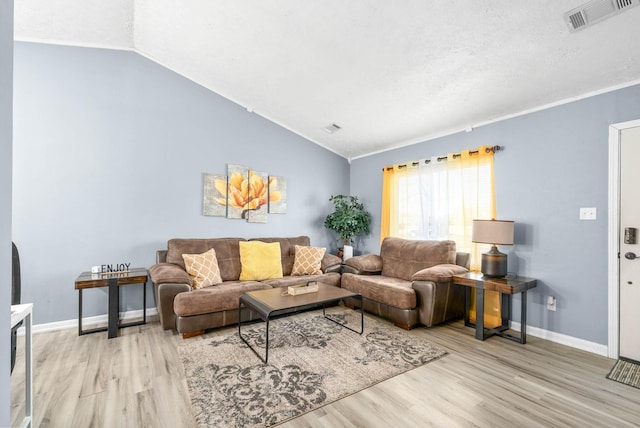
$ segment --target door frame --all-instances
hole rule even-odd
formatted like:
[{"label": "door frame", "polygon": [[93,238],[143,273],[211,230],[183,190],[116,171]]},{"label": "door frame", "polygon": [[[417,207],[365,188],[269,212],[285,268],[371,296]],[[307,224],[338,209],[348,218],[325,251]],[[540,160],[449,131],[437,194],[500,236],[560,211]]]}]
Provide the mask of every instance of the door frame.
[{"label": "door frame", "polygon": [[609,176],[608,215],[608,337],[608,345],[607,354],[609,358],[617,359],[619,355],[619,260],[620,236],[620,214],[619,210],[620,190],[620,149],[621,131],[629,128],[640,127],[640,119],[609,125]]}]

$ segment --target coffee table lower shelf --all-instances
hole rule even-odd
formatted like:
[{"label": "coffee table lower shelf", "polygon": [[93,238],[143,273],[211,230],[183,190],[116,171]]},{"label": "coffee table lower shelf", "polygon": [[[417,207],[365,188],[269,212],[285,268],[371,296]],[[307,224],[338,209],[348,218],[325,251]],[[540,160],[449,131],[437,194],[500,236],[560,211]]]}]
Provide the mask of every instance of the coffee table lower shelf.
[{"label": "coffee table lower shelf", "polygon": [[[263,363],[268,364],[269,348],[269,328],[270,320],[275,316],[322,306],[324,318],[358,334],[362,334],[364,330],[364,317],[362,299],[360,294],[325,284],[318,284],[319,288],[318,292],[299,295],[282,294],[287,289],[275,289],[261,290],[244,293],[240,296],[238,311],[238,334],[241,339]],[[266,323],[265,334],[265,354],[264,359],[257,351],[242,335],[241,330],[242,323],[241,310],[244,306],[258,315],[260,319]],[[360,301],[360,327],[359,331],[328,315],[325,310],[327,305],[338,302],[348,296]]]}]

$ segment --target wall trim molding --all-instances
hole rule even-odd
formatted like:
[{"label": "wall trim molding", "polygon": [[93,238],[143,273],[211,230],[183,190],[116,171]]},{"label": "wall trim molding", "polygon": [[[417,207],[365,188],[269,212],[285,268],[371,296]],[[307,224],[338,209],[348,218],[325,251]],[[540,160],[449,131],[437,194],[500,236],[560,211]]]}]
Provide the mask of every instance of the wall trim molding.
[{"label": "wall trim molding", "polygon": [[438,133],[425,135],[400,142],[389,147],[353,157],[347,157],[324,145],[312,138],[292,129],[286,125],[264,113],[256,112],[253,106],[249,106],[227,95],[216,91],[201,82],[185,75],[173,67],[168,66],[158,59],[133,46],[110,45],[102,44],[83,43],[60,40],[45,40],[37,38],[19,37],[14,37],[14,41],[23,42],[75,47],[117,50],[133,52],[165,68],[242,107],[250,113],[254,113],[283,128],[347,160],[348,162],[409,146],[422,143],[460,133],[496,123],[557,107],[640,84],[640,79],[629,81],[547,103],[496,118],[468,125],[463,128],[451,128]]},{"label": "wall trim molding", "polygon": [[417,144],[422,143],[460,133],[466,132],[470,132],[477,128],[520,117],[568,104],[634,86],[640,84],[640,79],[630,81],[574,96],[562,99],[549,103],[541,105],[486,121],[472,124],[464,128],[453,128],[434,134],[426,135],[402,142],[400,142],[391,147],[379,150],[351,158],[350,160],[355,160],[372,156],[382,153]]},{"label": "wall trim molding", "polygon": [[[32,329],[33,334],[38,333],[49,332],[72,328],[78,329],[78,319],[69,320],[40,324],[33,324]],[[108,322],[108,314],[83,318],[83,326],[93,325],[97,324],[106,326]],[[141,319],[143,315],[143,310],[139,309],[120,313],[120,320],[125,321],[136,319],[136,318]],[[150,316],[158,316],[157,308],[147,308],[147,319],[148,321]],[[20,327],[18,330],[18,335],[25,335],[24,327]]]},{"label": "wall trim molding", "polygon": [[135,52],[135,49],[131,46],[125,46],[118,44],[89,43],[84,43],[65,40],[45,39],[34,37],[14,37],[14,41],[17,42],[34,43],[58,46],[101,49],[125,51]]},{"label": "wall trim molding", "polygon": [[296,135],[297,135],[345,159],[350,162],[351,159],[344,156],[333,149],[319,142],[313,138],[303,134],[267,114],[259,112],[252,106],[247,105],[232,97],[227,94],[217,91],[200,81],[192,77],[186,75],[174,67],[169,66],[157,58],[135,47],[129,46],[98,44],[74,42],[59,40],[45,40],[37,38],[15,37],[14,41],[30,43],[36,43],[49,45],[99,49],[116,50],[135,53],[184,78],[212,92],[245,109],[249,113],[253,113]]},{"label": "wall trim molding", "polygon": [[[607,345],[597,343],[570,336],[527,325],[527,335],[536,337],[584,351],[607,357],[608,356],[607,349],[608,351]],[[520,322],[510,322],[510,328],[515,331],[520,331]]]},{"label": "wall trim molding", "polygon": [[[592,353],[603,356],[607,356],[607,346],[605,345],[546,330],[531,326],[527,326],[527,334],[536,337],[560,344]],[[72,328],[78,328],[78,319],[69,320],[42,324],[34,324],[32,330],[34,334],[37,333],[49,332]],[[108,320],[107,314],[98,316],[83,318],[83,324],[106,324]],[[120,313],[120,319],[126,321],[142,317],[142,310],[134,310]],[[156,308],[147,308],[147,318],[158,314]],[[510,322],[510,328],[515,331],[520,331],[520,323],[516,322]],[[18,335],[24,335],[24,326],[18,330]]]}]

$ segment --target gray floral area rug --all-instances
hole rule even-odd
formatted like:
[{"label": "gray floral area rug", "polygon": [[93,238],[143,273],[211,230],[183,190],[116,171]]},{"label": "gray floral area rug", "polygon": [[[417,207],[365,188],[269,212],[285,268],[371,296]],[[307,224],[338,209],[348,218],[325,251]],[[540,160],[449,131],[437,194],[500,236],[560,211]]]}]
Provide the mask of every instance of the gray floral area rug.
[{"label": "gray floral area rug", "polygon": [[[189,341],[178,349],[184,366],[193,412],[200,427],[254,427],[275,425],[320,407],[443,356],[447,352],[410,333],[388,323],[365,315],[365,329],[362,335],[352,332],[324,318],[320,310],[272,320],[270,324],[269,351],[268,364],[263,364],[238,336],[236,327],[222,329],[209,334],[202,340]],[[264,356],[264,323],[243,325],[241,334]],[[359,330],[360,316],[359,312],[338,307],[326,310],[334,317]]]}]

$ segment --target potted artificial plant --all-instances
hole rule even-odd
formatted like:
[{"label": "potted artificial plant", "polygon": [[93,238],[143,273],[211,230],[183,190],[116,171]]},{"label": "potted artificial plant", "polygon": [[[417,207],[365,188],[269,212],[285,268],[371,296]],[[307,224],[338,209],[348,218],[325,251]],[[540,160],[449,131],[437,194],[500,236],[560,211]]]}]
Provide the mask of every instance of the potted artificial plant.
[{"label": "potted artificial plant", "polygon": [[334,195],[329,199],[334,205],[335,211],[327,216],[324,223],[325,227],[334,231],[342,238],[343,242],[342,255],[345,260],[353,255],[353,248],[351,245],[353,237],[362,233],[369,234],[369,227],[371,220],[371,214],[364,209],[364,204],[358,201],[358,197],[345,195]]}]

